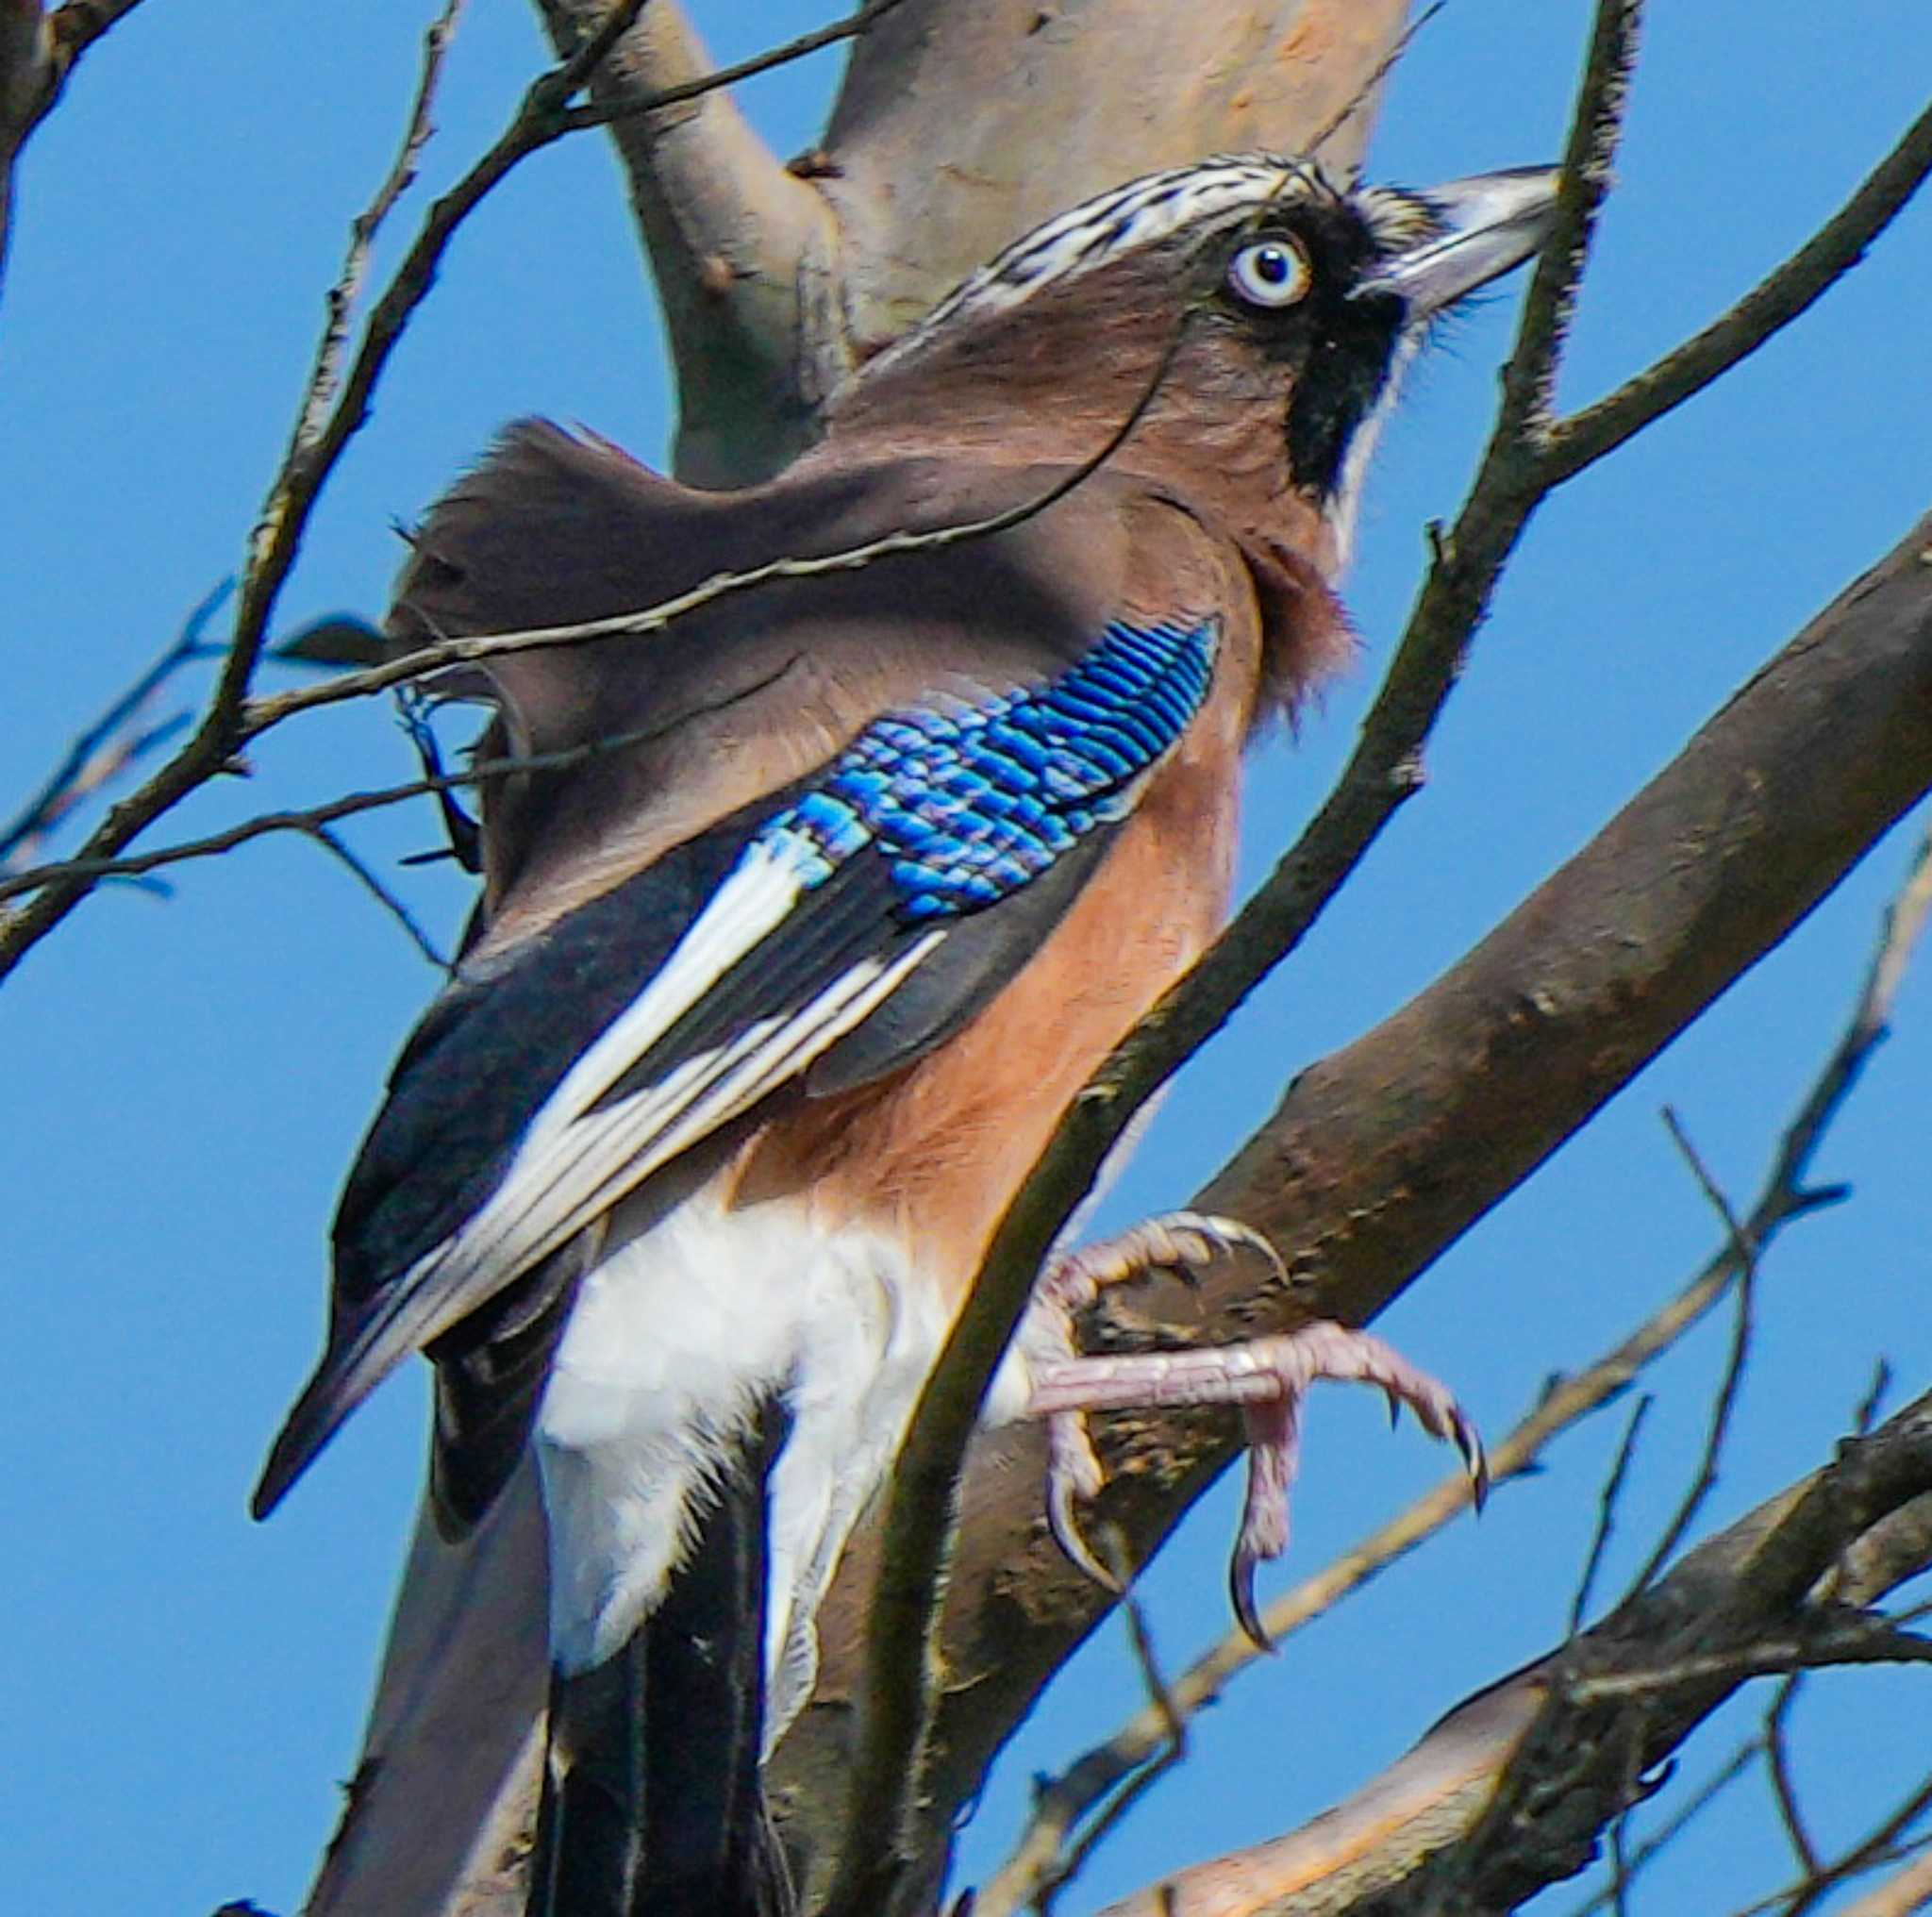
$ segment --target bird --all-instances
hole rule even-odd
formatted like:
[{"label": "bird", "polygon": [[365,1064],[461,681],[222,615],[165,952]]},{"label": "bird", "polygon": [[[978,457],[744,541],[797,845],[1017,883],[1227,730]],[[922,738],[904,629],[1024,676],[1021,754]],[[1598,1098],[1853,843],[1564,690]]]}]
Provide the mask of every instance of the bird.
[{"label": "bird", "polygon": [[[1072,208],[1008,246],[851,376],[813,446],[774,479],[730,493],[688,490],[587,430],[519,421],[416,526],[385,631],[399,655],[482,638],[426,688],[491,708],[477,758],[479,901],[452,978],[405,1043],[338,1207],[327,1346],[272,1448],[252,1509],[265,1517],[361,1399],[413,1353],[435,1365],[429,1497],[446,1537],[473,1530],[533,1452],[550,1534],[551,1725],[528,1905],[532,1917],[777,1917],[793,1899],[760,1791],[760,1764],[812,1691],[816,1611],[1008,1202],[1091,1071],[1213,939],[1229,907],[1244,754],[1352,658],[1356,642],[1338,595],[1368,457],[1409,362],[1445,312],[1536,252],[1552,226],[1557,172],[1516,168],[1424,191],[1338,183],[1297,158],[1252,152],[1153,173]],[[1106,1286],[1254,1238],[1238,1223],[1177,1213],[1098,1247],[1057,1247],[984,1415],[1048,1419],[1054,1529],[1085,1559],[1070,1512],[1100,1487],[1085,1415],[1135,1402],[1240,1405],[1254,1450],[1232,1580],[1253,1629],[1252,1569],[1284,1542],[1303,1390],[1314,1376],[1365,1378],[1480,1459],[1454,1394],[1368,1334],[1329,1325],[1218,1351],[1083,1357],[1074,1318]]]}]

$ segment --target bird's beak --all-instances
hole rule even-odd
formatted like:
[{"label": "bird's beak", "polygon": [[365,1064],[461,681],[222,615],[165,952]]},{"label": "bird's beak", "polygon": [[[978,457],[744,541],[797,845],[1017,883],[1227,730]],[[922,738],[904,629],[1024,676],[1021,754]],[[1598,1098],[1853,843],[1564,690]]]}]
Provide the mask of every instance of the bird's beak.
[{"label": "bird's beak", "polygon": [[1414,195],[1435,215],[1436,230],[1426,239],[1387,259],[1379,270],[1353,288],[1352,298],[1380,294],[1399,296],[1417,317],[1439,311],[1533,256],[1545,242],[1553,225],[1560,169],[1542,167],[1507,170],[1468,177]]}]

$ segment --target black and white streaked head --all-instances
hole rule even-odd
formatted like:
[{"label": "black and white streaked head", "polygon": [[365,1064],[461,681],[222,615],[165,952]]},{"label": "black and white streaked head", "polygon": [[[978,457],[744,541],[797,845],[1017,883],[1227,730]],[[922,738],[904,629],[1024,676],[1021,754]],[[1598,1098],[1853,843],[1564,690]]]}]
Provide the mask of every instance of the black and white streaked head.
[{"label": "black and white streaked head", "polygon": [[1056,442],[1089,447],[1125,418],[1158,375],[1159,391],[1121,458],[1205,487],[1296,493],[1320,512],[1332,572],[1347,547],[1363,466],[1408,363],[1439,318],[1481,286],[1523,262],[1541,245],[1554,215],[1557,171],[1541,167],[1488,174],[1428,190],[1336,187],[1309,162],[1256,153],[1224,157],[1144,176],[1052,218],[977,271],[864,371],[837,412],[862,424],[917,406],[925,420],[1000,442],[1008,457],[1053,458]]}]

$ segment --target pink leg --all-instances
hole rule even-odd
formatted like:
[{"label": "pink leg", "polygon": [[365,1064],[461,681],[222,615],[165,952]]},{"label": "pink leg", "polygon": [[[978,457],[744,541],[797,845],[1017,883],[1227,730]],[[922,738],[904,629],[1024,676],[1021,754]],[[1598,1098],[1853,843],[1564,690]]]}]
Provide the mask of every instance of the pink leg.
[{"label": "pink leg", "polygon": [[1049,1515],[1057,1537],[1072,1559],[1109,1587],[1117,1582],[1093,1559],[1073,1522],[1073,1500],[1096,1496],[1105,1477],[1085,1426],[1085,1414],[1098,1410],[1211,1405],[1240,1406],[1247,1428],[1250,1462],[1242,1519],[1229,1575],[1236,1617],[1254,1642],[1268,1647],[1254,1596],[1255,1567],[1283,1552],[1289,1537],[1289,1498],[1299,1462],[1301,1407],[1309,1385],[1322,1378],[1370,1383],[1385,1391],[1393,1420],[1407,1404],[1428,1432],[1457,1444],[1481,1499],[1488,1483],[1479,1438],[1451,1392],[1374,1335],[1325,1321],[1222,1347],[1104,1357],[1078,1356],[1072,1339],[1073,1316],[1110,1285],[1161,1267],[1180,1269],[1243,1243],[1275,1255],[1253,1231],[1233,1222],[1180,1212],[1147,1222],[1108,1243],[1056,1259],[1041,1276],[1025,1337],[1032,1392],[1027,1412],[1049,1420]]}]

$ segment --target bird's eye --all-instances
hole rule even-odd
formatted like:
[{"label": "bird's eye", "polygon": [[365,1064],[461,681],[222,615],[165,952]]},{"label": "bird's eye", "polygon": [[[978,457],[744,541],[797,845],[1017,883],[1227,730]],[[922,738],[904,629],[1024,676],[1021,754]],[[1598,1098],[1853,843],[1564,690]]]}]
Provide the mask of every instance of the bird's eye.
[{"label": "bird's eye", "polygon": [[1253,307],[1279,309],[1293,305],[1306,295],[1311,279],[1307,257],[1298,242],[1285,236],[1256,240],[1242,246],[1234,256],[1228,267],[1227,284],[1236,296]]}]

